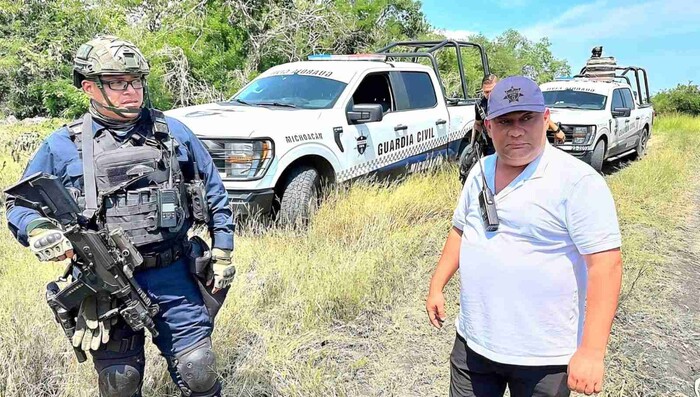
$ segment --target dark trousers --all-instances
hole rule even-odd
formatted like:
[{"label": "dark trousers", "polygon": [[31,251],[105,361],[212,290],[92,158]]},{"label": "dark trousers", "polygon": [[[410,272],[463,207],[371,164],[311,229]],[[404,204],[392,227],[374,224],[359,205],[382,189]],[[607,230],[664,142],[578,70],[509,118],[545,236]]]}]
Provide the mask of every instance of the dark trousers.
[{"label": "dark trousers", "polygon": [[486,397],[503,396],[507,385],[512,397],[568,397],[570,393],[567,384],[567,366],[563,365],[547,366],[528,366],[504,364],[495,362],[471,350],[463,338],[457,334],[450,359],[451,364],[450,397]]},{"label": "dark trousers", "polygon": [[[213,324],[203,302],[201,294],[189,270],[185,257],[166,267],[150,269],[135,274],[136,280],[153,302],[159,305],[160,311],[153,319],[159,335],[152,340],[164,357],[171,358],[211,335],[213,331]],[[144,330],[134,331],[121,318],[112,329],[109,343],[96,351],[91,351],[95,368],[99,373],[103,368],[113,365],[126,364],[138,369],[142,380],[144,373],[144,349],[145,337]],[[179,380],[174,367],[167,366],[171,376],[176,385]]]}]

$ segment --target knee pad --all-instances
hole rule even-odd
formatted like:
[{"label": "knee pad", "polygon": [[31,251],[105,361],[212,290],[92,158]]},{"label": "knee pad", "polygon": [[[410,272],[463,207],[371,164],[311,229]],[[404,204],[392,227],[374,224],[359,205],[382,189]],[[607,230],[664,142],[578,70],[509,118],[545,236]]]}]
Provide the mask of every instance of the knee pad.
[{"label": "knee pad", "polygon": [[178,380],[178,384],[184,396],[200,397],[210,397],[219,396],[221,388],[216,370],[216,357],[211,345],[211,338],[206,338],[191,347],[169,359],[169,364],[172,371],[176,373]]},{"label": "knee pad", "polygon": [[115,363],[105,367],[99,371],[98,377],[100,397],[141,397],[141,387],[143,376],[143,370],[136,366],[128,364],[119,364]]},{"label": "knee pad", "polygon": [[105,348],[95,351],[91,351],[94,367],[98,374],[98,385],[100,397],[141,397],[141,390],[144,373],[145,362],[144,345],[144,332],[134,334],[128,330],[118,329],[113,330],[113,334]]}]

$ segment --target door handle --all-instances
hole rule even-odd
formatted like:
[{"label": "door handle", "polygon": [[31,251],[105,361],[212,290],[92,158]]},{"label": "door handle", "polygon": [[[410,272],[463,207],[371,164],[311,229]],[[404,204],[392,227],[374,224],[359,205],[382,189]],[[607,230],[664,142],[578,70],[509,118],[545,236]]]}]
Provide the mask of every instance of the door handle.
[{"label": "door handle", "polygon": [[394,127],[394,131],[408,130],[408,126],[400,124]]},{"label": "door handle", "polygon": [[640,117],[636,117],[636,120],[640,120],[641,119],[641,115]]},{"label": "door handle", "polygon": [[439,119],[436,121],[436,125],[443,125],[447,123],[447,121],[443,119]]}]

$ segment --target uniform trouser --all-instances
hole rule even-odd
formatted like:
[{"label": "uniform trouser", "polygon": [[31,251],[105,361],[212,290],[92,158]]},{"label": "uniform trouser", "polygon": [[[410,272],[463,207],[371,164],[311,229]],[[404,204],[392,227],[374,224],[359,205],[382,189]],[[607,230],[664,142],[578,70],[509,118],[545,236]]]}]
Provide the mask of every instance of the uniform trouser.
[{"label": "uniform trouser", "polygon": [[[159,335],[152,340],[166,359],[170,359],[210,337],[213,330],[213,324],[202,299],[201,294],[190,272],[186,257],[182,258],[169,266],[146,270],[135,274],[136,280],[153,302],[159,305],[159,312],[153,319]],[[139,376],[143,378],[145,331],[135,332],[120,318],[118,323],[112,327],[109,343],[96,351],[91,351],[94,365],[98,373],[107,366],[126,365],[125,375]],[[168,369],[173,380],[177,385],[179,375],[174,367],[169,364]],[[100,382],[108,381],[101,375]],[[140,396],[140,379],[139,382],[139,392],[133,396]]]},{"label": "uniform trouser", "polygon": [[451,364],[450,397],[488,397],[503,396],[507,385],[512,397],[566,397],[570,395],[567,383],[567,366],[563,365],[541,366],[533,366],[511,365],[494,362],[470,349],[463,338],[457,334],[450,359]]}]

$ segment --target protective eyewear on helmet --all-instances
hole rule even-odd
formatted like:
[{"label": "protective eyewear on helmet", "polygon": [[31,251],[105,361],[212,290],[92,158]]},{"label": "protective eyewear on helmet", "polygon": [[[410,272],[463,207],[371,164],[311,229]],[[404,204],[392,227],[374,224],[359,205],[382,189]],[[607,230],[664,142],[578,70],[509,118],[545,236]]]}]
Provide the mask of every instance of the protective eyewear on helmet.
[{"label": "protective eyewear on helmet", "polygon": [[131,81],[119,80],[109,81],[101,80],[102,84],[108,86],[111,90],[116,91],[126,91],[129,84],[136,90],[143,88],[143,81],[140,79],[135,79]]}]

